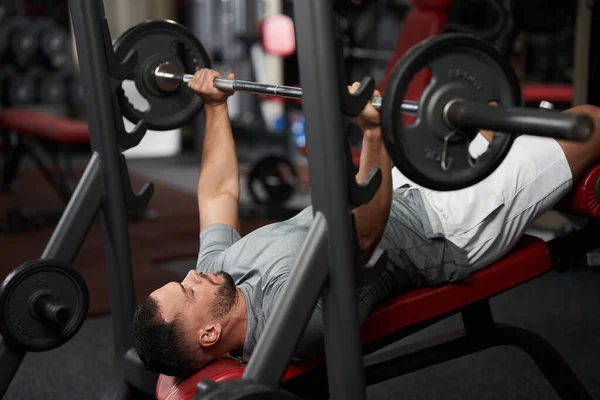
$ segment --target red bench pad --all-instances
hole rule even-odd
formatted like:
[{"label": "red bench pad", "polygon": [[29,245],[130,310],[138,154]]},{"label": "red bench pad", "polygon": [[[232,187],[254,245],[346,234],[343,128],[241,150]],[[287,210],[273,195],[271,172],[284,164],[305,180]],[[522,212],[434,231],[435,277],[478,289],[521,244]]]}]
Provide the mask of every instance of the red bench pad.
[{"label": "red bench pad", "polygon": [[0,111],[0,129],[14,131],[22,135],[64,144],[83,144],[89,142],[89,132],[87,123],[31,110],[15,108],[8,108]]},{"label": "red bench pad", "polygon": [[[459,309],[469,304],[495,295],[540,275],[552,268],[548,249],[544,241],[530,236],[524,236],[507,256],[495,263],[473,274],[461,284],[449,284],[433,288],[423,288],[410,291],[375,308],[362,326],[362,340],[364,344],[372,342],[404,327],[434,318]],[[222,358],[209,364],[193,376],[181,382],[177,382],[173,377],[161,375],[157,383],[156,394],[158,400],[187,400],[193,396],[197,383],[203,380],[224,381],[242,377],[245,364],[229,358]],[[285,380],[301,374],[314,366],[315,362],[310,363],[291,364],[284,377]]]},{"label": "red bench pad", "polygon": [[600,218],[600,204],[596,196],[596,186],[600,177],[600,163],[589,170],[585,177],[572,188],[567,195],[562,198],[560,202],[556,205],[555,209],[562,212],[577,214],[589,218]]}]

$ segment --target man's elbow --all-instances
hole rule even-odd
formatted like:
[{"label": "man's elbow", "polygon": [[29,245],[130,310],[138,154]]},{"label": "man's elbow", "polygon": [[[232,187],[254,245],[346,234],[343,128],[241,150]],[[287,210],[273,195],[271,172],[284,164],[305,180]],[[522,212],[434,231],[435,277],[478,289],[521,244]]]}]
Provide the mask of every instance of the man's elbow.
[{"label": "man's elbow", "polygon": [[197,193],[199,199],[204,198],[209,199],[213,199],[220,196],[225,195],[229,195],[233,197],[237,200],[239,200],[240,194],[240,190],[239,179],[223,181],[222,182],[208,181],[200,179],[198,183]]}]

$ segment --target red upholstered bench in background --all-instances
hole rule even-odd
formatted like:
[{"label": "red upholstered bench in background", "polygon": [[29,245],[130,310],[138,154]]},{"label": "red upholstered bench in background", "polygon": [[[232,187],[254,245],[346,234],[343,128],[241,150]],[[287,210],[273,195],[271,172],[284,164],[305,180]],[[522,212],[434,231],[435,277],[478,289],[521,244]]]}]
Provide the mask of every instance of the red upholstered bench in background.
[{"label": "red upholstered bench in background", "polygon": [[[72,194],[72,180],[77,178],[58,162],[60,155],[68,160],[68,151],[70,147],[89,143],[89,135],[87,123],[32,110],[15,108],[8,108],[0,111],[0,144],[5,154],[2,177],[0,188],[4,191],[10,190],[18,174],[21,163],[25,157],[30,157],[40,172],[48,182],[56,191],[58,195],[66,205]],[[63,208],[48,210],[34,210],[12,209],[8,211],[6,231],[25,231],[54,223],[60,218]]]}]

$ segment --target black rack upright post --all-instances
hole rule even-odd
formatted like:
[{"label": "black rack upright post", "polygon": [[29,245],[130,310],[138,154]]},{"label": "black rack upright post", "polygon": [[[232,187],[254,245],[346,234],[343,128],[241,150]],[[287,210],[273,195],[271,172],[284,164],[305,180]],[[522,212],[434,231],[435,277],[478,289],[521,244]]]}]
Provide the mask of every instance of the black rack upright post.
[{"label": "black rack upright post", "polygon": [[112,96],[111,81],[105,48],[102,23],[106,17],[102,0],[69,0],[80,70],[88,115],[88,121],[92,150],[97,153],[102,171],[102,177],[104,196],[102,207],[103,240],[110,295],[110,302],[113,327],[115,358],[110,386],[103,399],[123,399],[131,395],[124,377],[124,355],[133,344],[131,325],[135,302],[126,210],[120,162],[121,152],[117,143],[116,130],[116,122],[120,115],[115,115]]},{"label": "black rack upright post", "polygon": [[355,290],[356,285],[355,256],[349,199],[348,176],[351,172],[347,168],[344,140],[344,127],[342,123],[341,100],[337,54],[335,35],[335,22],[332,0],[294,0],[294,9],[300,77],[303,90],[303,108],[306,120],[308,154],[312,201],[314,212],[322,212],[327,221],[328,231],[330,278],[322,295],[329,385],[331,398],[348,400],[366,398],[357,306]]}]

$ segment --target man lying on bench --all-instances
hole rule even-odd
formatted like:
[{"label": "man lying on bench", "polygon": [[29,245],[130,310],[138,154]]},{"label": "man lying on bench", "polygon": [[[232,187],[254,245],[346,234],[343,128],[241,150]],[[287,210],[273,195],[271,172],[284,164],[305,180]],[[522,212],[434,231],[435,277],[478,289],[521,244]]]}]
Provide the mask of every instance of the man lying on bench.
[{"label": "man lying on bench", "polygon": [[[362,182],[372,168],[381,168],[383,182],[371,202],[354,210],[359,243],[364,260],[368,260],[377,246],[387,251],[389,262],[381,277],[372,284],[357,289],[360,322],[363,322],[375,304],[414,287],[459,281],[505,255],[535,219],[553,206],[600,157],[600,109],[592,106],[576,107],[566,112],[585,114],[594,119],[594,134],[585,144],[523,135],[516,139],[506,159],[494,173],[475,186],[452,192],[439,192],[406,184],[393,189],[389,158],[381,137],[378,112],[369,104],[355,122],[365,131],[357,181]],[[200,224],[200,247],[196,270],[192,270],[181,283],[172,282],[158,289],[137,306],[133,323],[135,347],[140,358],[149,370],[186,379],[209,362],[227,353],[239,355],[243,361],[248,361],[276,303],[286,296],[286,281],[311,225],[313,213],[310,206],[289,220],[265,226],[241,237],[238,231],[239,172],[226,101],[230,94],[214,89],[213,80],[221,75],[211,70],[200,70],[188,85],[204,99],[206,106],[206,129],[198,189]],[[319,301],[294,355],[299,358],[308,358],[324,350],[321,305]],[[491,140],[493,132],[482,132],[479,141]],[[356,82],[349,91],[359,88]]]}]

